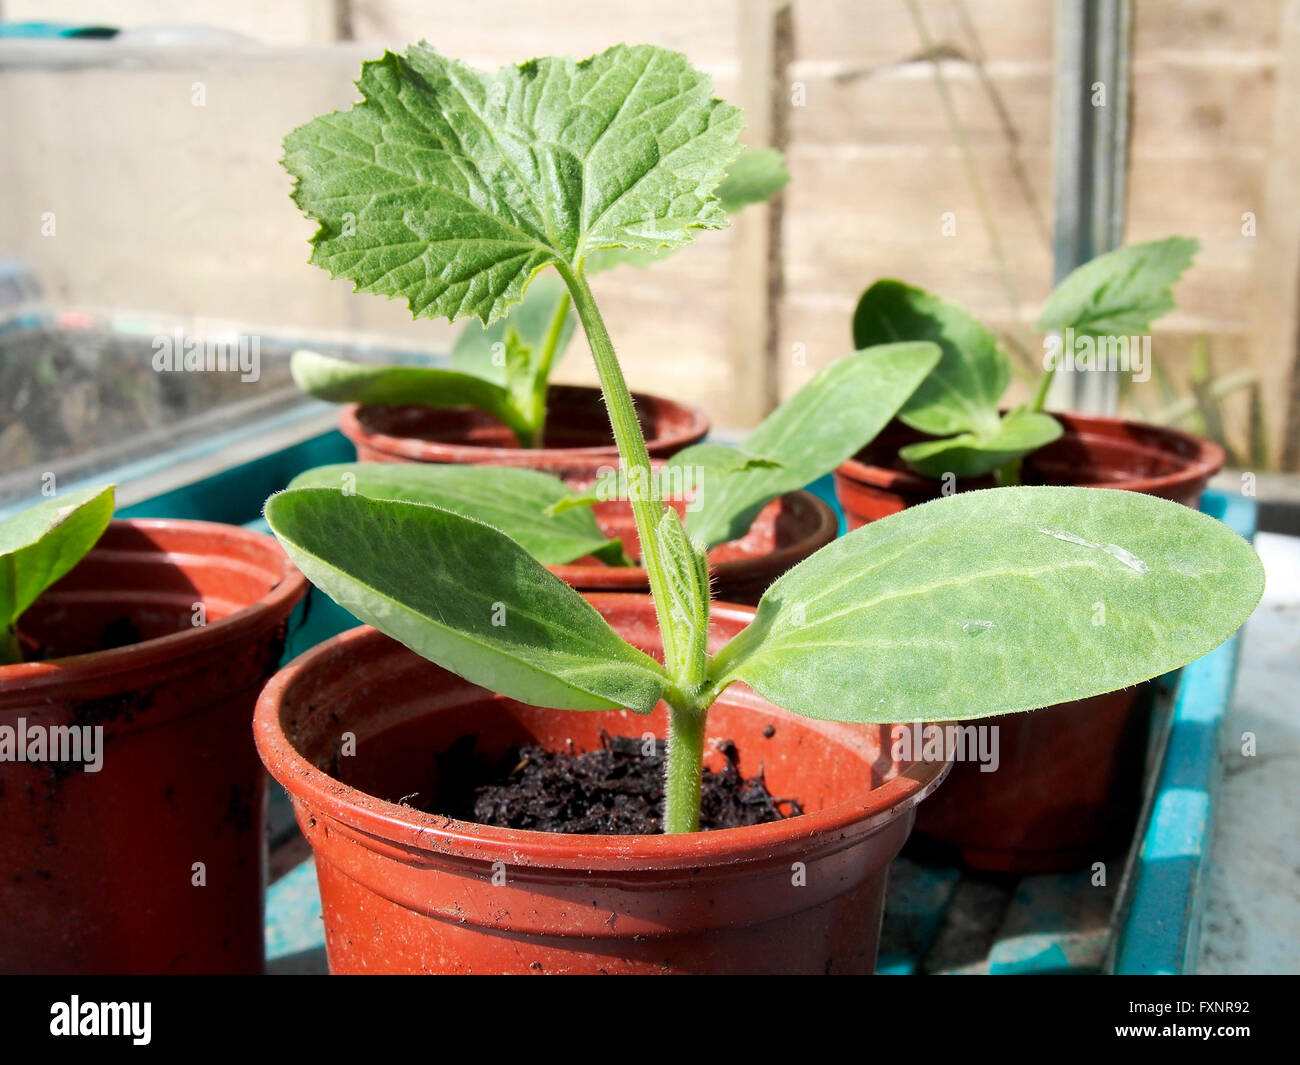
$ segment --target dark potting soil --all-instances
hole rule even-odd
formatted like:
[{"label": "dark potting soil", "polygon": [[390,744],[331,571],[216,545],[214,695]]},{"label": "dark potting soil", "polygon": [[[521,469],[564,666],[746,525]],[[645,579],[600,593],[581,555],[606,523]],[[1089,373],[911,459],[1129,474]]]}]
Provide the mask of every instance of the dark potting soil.
[{"label": "dark potting soil", "polygon": [[136,624],[128,616],[122,616],[109,623],[102,632],[97,650],[109,650],[141,642],[142,633]]},{"label": "dark potting soil", "polygon": [[141,642],[143,637],[141,630],[129,616],[123,615],[105,624],[98,638],[91,646],[60,646],[47,642],[30,645],[25,649],[24,662],[35,662],[89,653],[111,650]]},{"label": "dark potting soil", "polygon": [[[533,745],[515,750],[495,764],[474,753],[475,737],[464,737],[438,758],[439,795],[422,810],[490,826],[551,832],[609,835],[657,834],[661,832],[666,743],[657,740],[649,753],[642,738],[602,735],[602,747],[588,751],[550,751]],[[701,805],[701,830],[757,825],[801,814],[803,810],[795,799],[773,797],[761,773],[746,780],[738,770],[739,752],[731,740],[714,744],[727,760],[721,771],[704,770]]]}]

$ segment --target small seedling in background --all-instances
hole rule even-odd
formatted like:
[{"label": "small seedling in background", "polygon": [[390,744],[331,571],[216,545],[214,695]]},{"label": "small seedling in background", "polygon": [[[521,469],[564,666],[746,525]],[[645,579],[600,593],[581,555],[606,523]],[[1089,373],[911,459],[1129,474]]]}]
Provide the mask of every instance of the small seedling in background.
[{"label": "small seedling in background", "polygon": [[[512,432],[521,447],[541,447],[547,414],[547,393],[550,374],[564,356],[575,327],[570,296],[564,284],[554,277],[539,277],[529,286],[527,297],[503,317],[483,326],[470,322],[454,344],[450,369],[413,366],[373,366],[307,351],[294,352],[290,368],[297,386],[311,395],[332,402],[427,405],[433,407],[472,407],[494,416]],[[790,179],[780,152],[773,149],[750,149],[740,155],[714,191],[722,210],[732,214],[749,204],[766,201]],[[672,252],[678,245],[596,248],[586,262],[586,274],[623,265],[644,267]],[[303,141],[286,141],[286,164],[292,169],[302,160]],[[381,276],[357,290],[392,293],[391,283]]]},{"label": "small seedling in background", "polygon": [[114,507],[114,488],[108,486],[70,493],[39,503],[0,522],[0,666],[21,662],[23,658],[18,635],[18,623],[22,615],[43,592],[73,568],[98,540],[111,519]]},{"label": "small seedling in background", "polygon": [[[875,282],[861,297],[852,320],[856,347],[894,341],[933,341],[944,353],[935,371],[904,406],[898,418],[910,427],[935,438],[903,447],[899,454],[917,473],[937,479],[949,472],[959,477],[976,477],[1000,471],[1003,482],[1018,481],[1020,460],[1061,436],[1061,425],[1042,410],[1060,359],[1046,367],[1031,401],[1001,414],[1002,399],[1011,377],[1011,362],[993,333],[961,306],[897,280],[886,279]],[[1106,352],[1105,338],[1127,338],[1148,334],[1153,320],[1175,307],[1170,289],[1190,264],[1199,244],[1194,239],[1174,237],[1104,253],[1074,270],[1051,293],[1036,323],[1039,330],[1102,341],[1102,358]]]},{"label": "small seedling in background", "polygon": [[[702,531],[692,538],[676,512],[647,497],[631,501],[663,644],[662,663],[629,644],[580,595],[545,569],[520,543],[490,525],[437,505],[348,494],[336,487],[294,487],[267,500],[266,520],[302,571],[341,605],[431,661],[511,699],[568,710],[670,708],[664,823],[666,832],[696,831],[708,709],[728,685],[741,680],[777,705],[807,717],[859,722],[965,719],[1025,710],[1118,689],[1180,666],[1223,642],[1251,612],[1262,594],[1262,569],[1251,547],[1223,524],[1180,505],[1132,493],[1065,487],[1011,488],[954,495],[866,526],[826,546],[770,586],[749,626],[711,654],[708,642],[710,595]],[[621,368],[587,278],[588,257],[610,247],[644,251],[687,243],[695,230],[726,224],[714,192],[739,150],[740,113],[712,96],[709,80],[680,55],[650,46],[612,48],[583,62],[547,57],[487,75],[420,45],[363,66],[360,105],[306,124],[287,139],[287,164],[298,179],[294,198],[320,225],[312,260],[363,289],[406,298],[414,315],[496,321],[520,300],[536,272],[556,270],[587,333],[625,472],[651,481],[650,461]],[[746,441],[760,452],[736,480],[737,503],[717,510],[717,536],[731,530],[775,478],[801,472],[762,454],[814,427],[821,412],[813,404],[806,425],[777,421],[770,438]],[[696,451],[688,460],[736,469],[735,452]],[[1107,625],[1090,624],[1091,603],[1107,602]],[[496,605],[504,605],[508,624],[490,622]],[[343,213],[355,216],[355,231],[343,233]]]}]

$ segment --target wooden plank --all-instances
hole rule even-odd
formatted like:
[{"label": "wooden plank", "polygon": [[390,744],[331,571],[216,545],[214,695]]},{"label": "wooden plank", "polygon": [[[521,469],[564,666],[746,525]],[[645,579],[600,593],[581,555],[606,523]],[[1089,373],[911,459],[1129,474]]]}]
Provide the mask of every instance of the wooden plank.
[{"label": "wooden plank", "polygon": [[[1095,973],[1101,968],[1111,936],[1110,923],[1118,887],[1109,877],[1104,885],[1094,886],[1090,872],[1025,877],[1018,885],[988,958],[988,971],[992,976],[1031,973]],[[1106,864],[1118,872],[1121,862],[1111,861]]]},{"label": "wooden plank", "polygon": [[937,939],[960,879],[960,871],[951,867],[924,865],[900,856],[891,865],[877,961],[877,973],[888,975],[914,974],[920,970],[921,962]]},{"label": "wooden plank", "polygon": [[738,6],[742,0],[717,0],[705,4],[695,0],[625,0],[616,4],[593,4],[586,0],[549,0],[545,3],[528,3],[517,0],[384,0],[354,5],[353,29],[356,39],[395,48],[423,38],[446,54],[484,65],[516,62],[546,54],[586,56],[621,42],[658,44],[685,53],[704,67],[734,67],[737,52]]},{"label": "wooden plank", "polygon": [[314,859],[307,859],[270,886],[266,896],[266,952],[269,973],[324,971],[324,927]]},{"label": "wooden plank", "polygon": [[[814,62],[802,59],[791,67],[790,79],[803,85],[808,106],[792,109],[791,138],[796,145],[902,145],[914,148],[950,146],[955,142],[935,86],[933,65],[927,59],[870,69],[845,62]],[[957,113],[975,152],[1003,151],[1002,133],[1008,120],[1025,148],[1050,149],[1052,68],[1049,60],[1034,60],[993,65],[985,81],[970,63],[950,60],[941,63]]]},{"label": "wooden plank", "polygon": [[1133,98],[1132,131],[1134,152],[1190,158],[1201,156],[1217,160],[1219,156],[1244,149],[1267,152],[1273,137],[1273,106],[1277,74],[1278,54],[1270,52],[1254,55],[1250,62],[1234,63],[1204,55],[1135,59],[1132,76]]},{"label": "wooden plank", "polygon": [[[795,151],[790,158],[794,179],[788,196],[786,277],[789,296],[847,304],[878,276],[895,276],[927,287],[974,308],[1007,310],[971,195],[953,152],[868,160],[845,153],[832,156]],[[1252,271],[1250,242],[1240,236],[1241,213],[1259,203],[1257,167],[1233,152],[1224,152],[1210,165],[1141,154],[1132,161],[1129,195],[1131,220],[1126,239],[1133,242],[1182,233],[1197,235],[1205,245],[1195,265],[1175,293],[1184,312],[1208,321],[1239,324],[1249,315],[1247,300]],[[995,210],[1015,285],[1029,317],[1050,289],[1050,254],[1024,200],[1005,196],[1014,181],[1009,160],[980,160],[988,188],[1002,191]],[[940,236],[941,215],[952,210],[958,225],[954,236]],[[1046,159],[1029,168],[1045,191]]]},{"label": "wooden plank", "polygon": [[[1267,142],[1268,91],[1252,95],[1275,65],[1280,8],[1277,0],[1226,3],[1221,0],[1144,0],[1136,6],[1134,33],[1134,92],[1140,107],[1134,120],[1165,120],[1189,110],[1191,132],[1210,124],[1235,141]],[[808,130],[835,129],[837,121],[844,122],[844,139],[857,139],[858,129],[891,131],[904,139],[911,122],[922,139],[946,132],[932,94],[916,93],[916,80],[930,77],[903,3],[874,5],[867,20],[858,0],[806,0],[795,7],[800,47],[795,76],[807,84],[809,99],[825,103],[807,110]],[[1052,5],[1041,3],[1008,4],[994,0],[956,4],[931,0],[920,5],[959,103],[972,132],[992,131],[989,114],[977,106],[979,81],[972,62],[980,55],[1024,137],[1050,141]],[[1230,97],[1220,111],[1205,108],[1201,101],[1205,95]],[[972,48],[959,14],[964,7],[981,50]],[[872,114],[863,106],[888,99],[889,108]],[[1151,102],[1147,116],[1140,111],[1143,98]],[[1244,78],[1242,87],[1229,84]]]},{"label": "wooden plank", "polygon": [[1257,325],[1257,346],[1254,364],[1261,378],[1265,417],[1274,434],[1269,450],[1272,461],[1291,471],[1300,468],[1300,138],[1296,138],[1296,116],[1300,109],[1300,0],[1287,0],[1280,42],[1281,57],[1276,98],[1273,142],[1261,188],[1256,185],[1253,201],[1239,203],[1240,211],[1257,211],[1257,251],[1253,306]]},{"label": "wooden plank", "polygon": [[[772,363],[777,319],[770,299],[773,287],[780,285],[780,234],[773,224],[778,207],[768,204],[752,204],[733,217],[729,329],[727,355],[732,374],[729,424],[752,425],[778,403],[778,372]],[[736,101],[746,112],[745,142],[753,148],[778,147],[773,93],[783,91],[774,83],[777,63],[777,21],[788,31],[789,12],[778,15],[769,0],[742,4],[739,14],[740,94]]]},{"label": "wooden plank", "polygon": [[[1187,158],[1212,157],[1249,148],[1262,157],[1272,140],[1276,55],[1269,54],[1244,65],[1228,65],[1195,58],[1158,58],[1136,63],[1132,78],[1134,102],[1134,151]],[[933,84],[932,64],[923,61],[856,75],[843,66],[798,62],[790,76],[804,85],[809,106],[792,111],[792,141],[797,145],[925,148],[950,146],[954,139]],[[942,66],[959,119],[977,155],[1007,152],[1009,127],[1019,148],[1032,152],[1050,150],[1053,73],[1049,63],[1037,61],[991,67],[985,80],[969,63],[945,61]]]},{"label": "wooden plank", "polygon": [[1182,51],[1206,54],[1239,54],[1254,51],[1272,51],[1275,47],[1281,7],[1279,0],[1140,0],[1134,7],[1134,48],[1138,55],[1164,51]]},{"label": "wooden plank", "polygon": [[[788,237],[791,258],[786,273],[792,294],[810,292],[854,300],[870,282],[882,277],[895,277],[935,290],[963,304],[998,304],[1005,311],[1008,305],[991,263],[987,243],[973,207],[964,201],[962,190],[951,188],[929,205],[908,210],[903,204],[892,219],[826,211],[806,212],[790,222]],[[1048,292],[1047,255],[1036,234],[1003,232],[1003,242],[1023,308],[1035,305]],[[950,238],[939,235],[942,214],[946,211],[954,212],[959,232]]]},{"label": "wooden plank", "polygon": [[[848,60],[860,66],[890,65],[916,56],[921,48],[905,5],[897,0],[865,3],[861,0],[799,0],[793,5],[800,56],[812,60]],[[971,28],[975,30],[978,46],[992,61],[1005,58],[1020,60],[1027,56],[1050,56],[1052,47],[1052,6],[1039,0],[964,0],[960,5],[947,0],[922,0],[921,11],[937,46],[947,52],[969,54],[972,50]]]}]

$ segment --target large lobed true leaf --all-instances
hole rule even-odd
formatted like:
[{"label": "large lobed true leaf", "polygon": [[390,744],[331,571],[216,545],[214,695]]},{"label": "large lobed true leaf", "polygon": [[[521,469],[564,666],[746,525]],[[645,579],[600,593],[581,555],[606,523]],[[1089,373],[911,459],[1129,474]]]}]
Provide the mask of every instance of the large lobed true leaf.
[{"label": "large lobed true leaf", "polygon": [[785,186],[790,179],[783,154],[776,148],[748,148],[734,162],[717,190],[717,195],[724,210],[731,214],[751,204],[767,201]]},{"label": "large lobed true leaf", "polygon": [[[530,284],[526,298],[503,318],[486,327],[471,321],[459,334],[451,355],[454,369],[479,376],[516,392],[545,387],[545,380],[536,380],[550,373],[566,352],[576,325],[576,315],[563,312],[556,336],[550,336],[562,306],[568,312],[569,291],[556,276],[541,275]],[[734,162],[716,191],[723,210],[730,214],[771,197],[790,180],[781,151],[774,149],[746,149]],[[677,249],[671,246],[652,250],[616,248],[603,249],[587,257],[587,274],[619,265],[647,266]],[[542,354],[548,350],[552,352],[548,362]]]},{"label": "large lobed true leaf", "polygon": [[1149,332],[1153,320],[1175,307],[1171,288],[1190,264],[1200,244],[1192,238],[1173,237],[1163,240],[1121,248],[1101,255],[1075,269],[1051,293],[1038,319],[1038,328],[1043,331],[1072,329],[1077,335],[1104,336],[1142,335]]},{"label": "large lobed true leaf", "polygon": [[[768,200],[789,182],[790,176],[786,168],[784,155],[775,148],[746,148],[733,162],[715,192],[724,211],[731,215],[750,205]],[[676,247],[664,247],[653,249],[608,248],[599,250],[588,257],[585,268],[588,274],[625,266],[643,269],[671,254]]]},{"label": "large lobed true leaf", "polygon": [[350,110],[316,118],[285,139],[285,166],[298,180],[294,200],[321,225],[313,240],[313,263],[356,282],[357,290],[405,298],[414,317],[478,317],[486,326],[520,300],[531,277],[549,263],[577,265],[593,250],[615,247],[649,250],[686,244],[695,229],[724,226],[726,217],[713,193],[739,150],[740,111],[713,97],[709,79],[679,54],[651,46],[617,46],[588,59],[542,58],[487,74],[441,55],[424,42],[364,64],[358,84],[364,99]]},{"label": "large lobed true leaf", "polygon": [[60,495],[28,508],[0,522],[0,664],[4,664],[13,645],[12,630],[23,613],[47,588],[72,569],[97,542],[112,517],[114,506],[114,487],[110,485]]},{"label": "large lobed true leaf", "polygon": [[1263,570],[1251,546],[1220,522],[1178,504],[1130,492],[1066,487],[1018,487],[957,494],[872,523],[831,544],[778,579],[762,598],[755,621],[715,656],[710,673],[720,682],[744,681],[777,704],[809,717],[866,722],[963,719],[1026,710],[1112,691],[1177,668],[1218,646],[1248,617],[1263,593]]},{"label": "large lobed true leaf", "polygon": [[839,465],[875,438],[937,363],[940,351],[930,343],[883,344],[837,361],[822,370],[759,425],[738,449],[709,444],[691,446],[674,457],[671,464],[689,484],[698,481],[696,504],[687,513],[687,530],[694,539],[710,546],[745,535],[758,512],[771,499],[801,487]]},{"label": "large lobed true leaf", "polygon": [[560,479],[539,471],[499,467],[423,464],[349,463],[316,467],[295,477],[288,488],[331,488],[372,498],[412,502],[437,506],[488,524],[511,537],[544,565],[562,565],[587,555],[596,555],[616,565],[626,561],[621,542],[604,537],[590,508],[557,508],[559,502],[572,498],[576,494]]},{"label": "large lobed true leaf", "polygon": [[271,496],[264,511],[270,527],[304,575],[346,609],[418,653],[469,680],[504,695],[541,706],[579,710],[624,707],[643,713],[653,710],[667,682],[662,666],[621,639],[585,600],[536,561],[514,540],[485,524],[431,505],[346,495],[331,488],[296,488]]}]

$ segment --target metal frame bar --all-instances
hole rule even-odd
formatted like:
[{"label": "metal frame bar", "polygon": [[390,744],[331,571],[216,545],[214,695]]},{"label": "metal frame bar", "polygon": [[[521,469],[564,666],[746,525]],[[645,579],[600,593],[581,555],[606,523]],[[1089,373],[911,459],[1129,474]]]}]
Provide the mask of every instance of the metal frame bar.
[{"label": "metal frame bar", "polygon": [[[1054,95],[1054,273],[1057,283],[1078,265],[1122,244],[1128,159],[1132,0],[1057,0]],[[1058,372],[1050,394],[1052,407],[1111,414],[1118,408],[1118,379],[1114,373],[1099,371]]]}]

